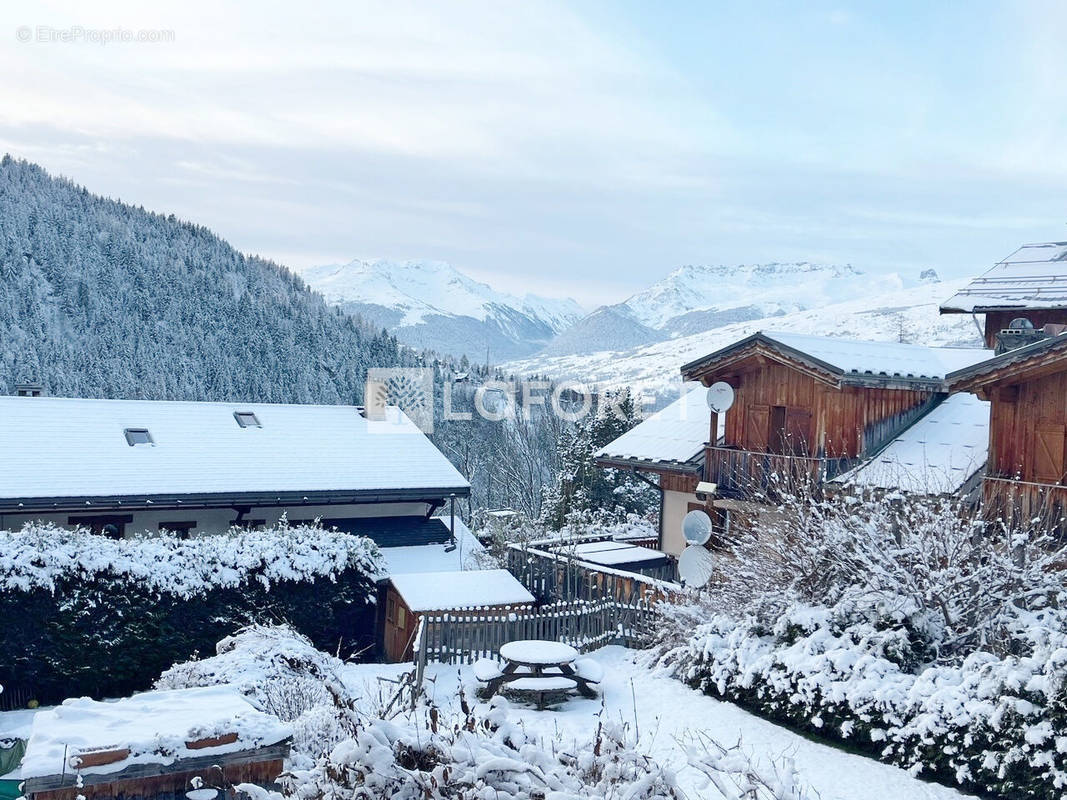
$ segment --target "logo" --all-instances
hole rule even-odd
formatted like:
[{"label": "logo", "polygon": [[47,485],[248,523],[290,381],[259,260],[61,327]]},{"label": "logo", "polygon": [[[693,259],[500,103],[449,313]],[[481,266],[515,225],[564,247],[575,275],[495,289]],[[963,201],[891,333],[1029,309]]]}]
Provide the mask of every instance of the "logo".
[{"label": "logo", "polygon": [[372,368],[368,370],[364,397],[365,411],[368,420],[404,426],[410,420],[422,433],[431,434],[434,428],[434,379],[433,370],[428,368]]}]

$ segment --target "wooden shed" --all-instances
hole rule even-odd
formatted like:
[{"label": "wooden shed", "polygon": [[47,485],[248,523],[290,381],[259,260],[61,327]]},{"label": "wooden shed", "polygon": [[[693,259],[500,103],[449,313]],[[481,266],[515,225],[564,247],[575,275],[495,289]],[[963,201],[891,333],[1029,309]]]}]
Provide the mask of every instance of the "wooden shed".
[{"label": "wooden shed", "polygon": [[1042,519],[1055,527],[1063,527],[1062,517],[1067,511],[1067,334],[1062,334],[1003,354],[991,360],[951,374],[948,378],[952,391],[971,392],[991,402],[989,461],[983,492],[988,507],[1017,521]]},{"label": "wooden shed", "polygon": [[383,627],[383,647],[386,660],[393,663],[410,659],[420,615],[427,612],[480,608],[500,610],[510,606],[532,604],[536,599],[507,569],[430,572],[392,575],[384,588],[385,621]]},{"label": "wooden shed", "polygon": [[756,334],[682,367],[683,378],[707,385],[722,381],[734,388],[735,400],[726,416],[722,440],[712,443],[711,432],[719,428],[718,414],[711,414],[702,480],[716,485],[714,508],[744,510],[743,502],[763,497],[785,479],[795,486],[819,486],[868,459],[942,402],[946,395],[945,376],[948,372],[992,357],[987,350],[939,348],[888,342],[866,342],[827,337],[768,332]]},{"label": "wooden shed", "polygon": [[30,800],[76,800],[80,795],[88,800],[185,800],[187,792],[200,786],[206,799],[210,789],[216,789],[218,800],[225,800],[226,792],[237,783],[252,783],[269,789],[282,772],[289,753],[289,728],[274,717],[258,710],[232,686],[146,692],[114,702],[100,702],[85,698],[68,700],[63,705],[37,713],[22,763],[23,793]]}]

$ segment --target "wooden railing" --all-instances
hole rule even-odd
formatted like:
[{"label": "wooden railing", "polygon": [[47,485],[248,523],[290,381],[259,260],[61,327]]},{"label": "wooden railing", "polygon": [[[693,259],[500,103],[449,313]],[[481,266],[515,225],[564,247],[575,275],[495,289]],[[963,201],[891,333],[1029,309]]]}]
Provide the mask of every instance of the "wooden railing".
[{"label": "wooden railing", "polygon": [[987,517],[1001,519],[1014,527],[1026,529],[1032,527],[1067,534],[1067,485],[1024,481],[988,475],[983,482],[983,499]]},{"label": "wooden railing", "polygon": [[471,664],[479,658],[497,658],[501,646],[507,642],[528,639],[558,641],[571,645],[583,653],[611,644],[633,647],[646,647],[655,629],[656,614],[650,601],[638,598],[626,603],[611,599],[562,601],[540,606],[518,606],[501,609],[465,609],[443,612],[432,612],[421,615],[413,655],[417,672],[422,673],[427,662]]},{"label": "wooden railing", "polygon": [[706,448],[706,467],[704,480],[717,484],[719,494],[724,497],[742,499],[772,498],[787,492],[806,494],[816,491],[825,482],[844,472],[850,463],[847,459],[833,459],[757,452],[717,446]]},{"label": "wooden railing", "polygon": [[[542,603],[575,600],[595,600],[610,598],[625,603],[641,600],[661,599],[681,590],[681,586],[673,581],[591,563],[564,552],[554,552],[544,548],[560,545],[558,541],[510,545],[507,554],[507,569]],[[674,569],[673,564],[668,570],[673,578]]]}]

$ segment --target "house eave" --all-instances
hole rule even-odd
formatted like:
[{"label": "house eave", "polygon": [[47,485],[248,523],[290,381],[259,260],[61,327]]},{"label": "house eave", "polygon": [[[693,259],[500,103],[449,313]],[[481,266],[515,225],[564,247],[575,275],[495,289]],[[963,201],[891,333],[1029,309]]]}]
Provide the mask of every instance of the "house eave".
[{"label": "house eave", "polygon": [[655,472],[670,472],[688,475],[699,474],[703,468],[699,461],[689,460],[684,462],[674,461],[661,461],[613,456],[595,457],[595,463],[599,466],[605,468],[636,470]]},{"label": "house eave", "polygon": [[271,507],[310,505],[349,505],[409,502],[439,502],[450,496],[465,497],[470,496],[470,485],[461,486],[396,489],[310,491],[306,492],[251,492],[93,496],[68,496],[21,498],[0,498],[0,513],[15,514],[29,514],[42,512],[111,510],[119,508],[134,510],[169,509],[205,509],[232,508],[236,506]]}]

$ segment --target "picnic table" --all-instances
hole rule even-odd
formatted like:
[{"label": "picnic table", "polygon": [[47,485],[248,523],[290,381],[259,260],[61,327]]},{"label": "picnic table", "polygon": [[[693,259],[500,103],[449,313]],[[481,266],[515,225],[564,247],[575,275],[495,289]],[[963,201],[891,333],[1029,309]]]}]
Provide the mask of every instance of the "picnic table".
[{"label": "picnic table", "polygon": [[576,690],[585,697],[596,698],[596,693],[592,686],[601,682],[603,671],[599,664],[589,659],[582,659],[576,649],[560,642],[539,640],[521,640],[504,644],[498,652],[505,663],[502,667],[494,660],[484,659],[474,664],[475,675],[481,681],[486,683],[485,694],[493,695],[505,688],[514,691],[527,692],[536,696],[538,710],[545,709],[545,695]]}]

